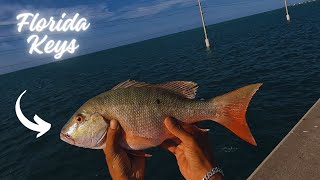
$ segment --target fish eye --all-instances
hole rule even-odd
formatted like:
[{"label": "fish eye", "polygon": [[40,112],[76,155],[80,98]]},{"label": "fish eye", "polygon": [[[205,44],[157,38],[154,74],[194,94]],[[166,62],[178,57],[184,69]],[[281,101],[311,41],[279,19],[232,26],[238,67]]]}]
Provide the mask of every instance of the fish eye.
[{"label": "fish eye", "polygon": [[79,115],[75,117],[76,122],[79,123],[83,122],[84,121],[84,117],[80,115]]}]

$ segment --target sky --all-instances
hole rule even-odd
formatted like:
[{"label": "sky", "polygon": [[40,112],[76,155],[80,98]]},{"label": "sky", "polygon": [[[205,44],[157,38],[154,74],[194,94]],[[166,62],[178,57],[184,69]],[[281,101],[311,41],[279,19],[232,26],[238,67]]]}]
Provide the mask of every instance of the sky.
[{"label": "sky", "polygon": [[[93,1],[85,0],[20,0],[0,0],[0,74],[11,72],[39,65],[57,61],[53,58],[54,54],[28,54],[30,46],[27,42],[28,37],[34,33],[24,28],[22,32],[18,32],[16,16],[21,13],[29,12],[32,13],[39,13],[41,17],[47,18],[52,17],[59,19],[62,13],[66,13],[68,17],[73,17],[74,14],[79,13],[81,17],[86,18],[90,24],[88,30],[80,32],[64,32],[64,33],[44,31],[40,33],[36,33],[41,39],[46,33],[50,39],[57,40],[67,40],[69,43],[73,38],[77,39],[78,48],[73,54],[65,53],[60,60],[107,49],[148,39],[191,29],[201,27],[201,21],[197,4],[197,0],[134,0],[97,0]],[[201,0],[207,25],[213,24],[237,18],[281,8],[283,8],[283,0]],[[292,5],[304,0],[288,0],[288,4]]]}]

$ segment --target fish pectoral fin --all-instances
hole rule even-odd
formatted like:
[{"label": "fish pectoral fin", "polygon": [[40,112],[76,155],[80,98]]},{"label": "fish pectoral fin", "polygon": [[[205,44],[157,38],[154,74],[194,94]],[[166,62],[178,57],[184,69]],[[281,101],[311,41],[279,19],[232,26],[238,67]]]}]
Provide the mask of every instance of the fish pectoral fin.
[{"label": "fish pectoral fin", "polygon": [[143,151],[132,150],[128,150],[127,153],[133,155],[133,156],[144,157],[152,157],[152,155],[150,154],[148,154]]},{"label": "fish pectoral fin", "polygon": [[196,128],[199,132],[204,133],[211,131],[209,130],[211,129],[206,129],[200,128],[194,125],[195,126],[195,130]]},{"label": "fish pectoral fin", "polygon": [[190,126],[191,125],[186,126],[182,125],[183,128],[188,132],[192,134],[195,133],[206,133],[210,131],[210,129],[204,129],[197,127],[199,126],[194,125]]}]

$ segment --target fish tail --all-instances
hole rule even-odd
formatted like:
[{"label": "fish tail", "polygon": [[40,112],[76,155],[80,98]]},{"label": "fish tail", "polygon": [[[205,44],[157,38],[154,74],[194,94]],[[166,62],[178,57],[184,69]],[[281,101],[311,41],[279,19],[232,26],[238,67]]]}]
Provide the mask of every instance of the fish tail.
[{"label": "fish tail", "polygon": [[221,124],[230,130],[242,139],[247,142],[255,146],[257,145],[255,140],[251,133],[251,132],[247,123],[245,115],[247,110],[248,105],[252,97],[262,84],[263,83],[257,83],[259,84],[254,84],[243,87],[223,95],[213,98],[211,101],[216,109],[216,115],[212,119],[217,122]]}]

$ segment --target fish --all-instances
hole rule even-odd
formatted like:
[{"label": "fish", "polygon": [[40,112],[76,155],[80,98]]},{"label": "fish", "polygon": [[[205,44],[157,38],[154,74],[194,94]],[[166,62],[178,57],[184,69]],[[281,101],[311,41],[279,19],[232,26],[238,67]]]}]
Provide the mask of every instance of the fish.
[{"label": "fish", "polygon": [[106,138],[111,119],[117,120],[122,128],[122,137],[119,141],[120,146],[127,150],[142,150],[157,146],[166,140],[174,137],[165,126],[164,121],[166,117],[172,117],[178,120],[179,123],[192,124],[205,120],[214,121],[220,124],[228,129],[243,140],[255,146],[257,145],[247,123],[246,116],[247,109],[252,97],[260,87],[262,83],[251,84],[230,92],[226,94],[206,100],[199,100],[195,99],[198,86],[195,82],[187,81],[175,81],[153,84],[131,80],[127,80],[117,85],[110,90],[100,94],[90,99],[86,102],[75,112],[67,123],[63,127],[60,134],[60,139],[72,145],[85,148],[100,149],[106,148]]}]

